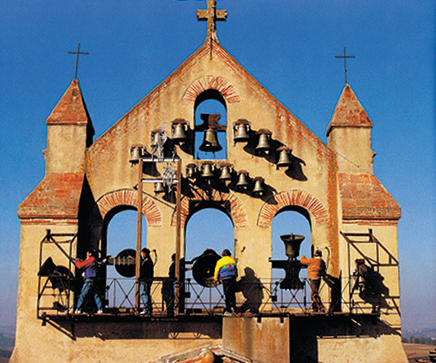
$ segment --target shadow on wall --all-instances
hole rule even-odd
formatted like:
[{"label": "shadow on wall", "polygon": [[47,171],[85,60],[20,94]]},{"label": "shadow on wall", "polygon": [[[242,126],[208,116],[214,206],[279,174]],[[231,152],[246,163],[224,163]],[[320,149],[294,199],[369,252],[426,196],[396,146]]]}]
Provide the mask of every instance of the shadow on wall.
[{"label": "shadow on wall", "polygon": [[196,321],[191,318],[190,320],[168,321],[151,321],[147,318],[141,319],[143,321],[126,321],[127,319],[119,320],[96,320],[96,318],[85,318],[79,321],[62,319],[56,320],[48,320],[46,328],[52,327],[63,333],[73,340],[78,338],[95,337],[104,340],[143,339],[222,339],[222,321],[217,319]]},{"label": "shadow on wall", "polygon": [[318,339],[332,339],[344,337],[370,337],[375,338],[384,335],[400,335],[399,331],[390,327],[375,316],[361,316],[356,315],[352,316],[325,316],[293,317],[290,318],[290,340],[292,363],[307,363],[318,362]]}]

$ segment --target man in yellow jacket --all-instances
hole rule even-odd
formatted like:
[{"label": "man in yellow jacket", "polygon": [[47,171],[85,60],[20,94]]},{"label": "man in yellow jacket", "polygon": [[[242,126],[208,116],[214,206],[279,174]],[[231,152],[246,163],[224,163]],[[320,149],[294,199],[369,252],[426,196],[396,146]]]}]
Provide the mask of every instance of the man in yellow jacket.
[{"label": "man in yellow jacket", "polygon": [[222,253],[222,258],[217,261],[215,268],[214,278],[218,285],[221,281],[223,284],[223,288],[225,296],[225,307],[224,316],[230,316],[232,312],[236,312],[236,303],[235,292],[237,273],[236,262],[231,256],[231,252],[226,248]]},{"label": "man in yellow jacket", "polygon": [[322,258],[322,253],[319,249],[315,253],[315,257],[307,259],[305,256],[302,256],[300,260],[301,264],[307,265],[308,269],[308,276],[311,289],[311,295],[313,311],[316,312],[325,312],[325,308],[320,298],[319,293],[319,289],[321,278],[325,276],[326,271],[326,267],[324,262]]}]

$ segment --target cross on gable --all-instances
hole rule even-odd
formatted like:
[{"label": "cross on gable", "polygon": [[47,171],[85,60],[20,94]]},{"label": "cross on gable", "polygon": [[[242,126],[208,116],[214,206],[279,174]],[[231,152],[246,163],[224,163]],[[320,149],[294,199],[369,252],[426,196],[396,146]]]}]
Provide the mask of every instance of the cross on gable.
[{"label": "cross on gable", "polygon": [[227,17],[227,13],[226,10],[216,10],[216,0],[207,0],[207,10],[197,10],[197,19],[200,21],[206,21],[206,19],[208,23],[207,30],[207,36],[206,40],[212,40],[219,43],[217,36],[216,27],[216,21],[225,21]]}]

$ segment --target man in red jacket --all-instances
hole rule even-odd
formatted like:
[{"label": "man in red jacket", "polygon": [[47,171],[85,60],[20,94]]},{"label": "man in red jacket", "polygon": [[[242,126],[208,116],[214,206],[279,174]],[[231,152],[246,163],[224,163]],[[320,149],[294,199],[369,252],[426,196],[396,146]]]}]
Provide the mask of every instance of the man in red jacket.
[{"label": "man in red jacket", "polygon": [[325,312],[325,308],[320,298],[319,293],[319,289],[321,278],[325,276],[326,271],[326,267],[324,262],[322,258],[322,253],[319,249],[315,253],[315,257],[307,259],[304,255],[301,257],[300,261],[303,265],[307,265],[308,269],[308,276],[311,289],[312,308],[314,312]]}]

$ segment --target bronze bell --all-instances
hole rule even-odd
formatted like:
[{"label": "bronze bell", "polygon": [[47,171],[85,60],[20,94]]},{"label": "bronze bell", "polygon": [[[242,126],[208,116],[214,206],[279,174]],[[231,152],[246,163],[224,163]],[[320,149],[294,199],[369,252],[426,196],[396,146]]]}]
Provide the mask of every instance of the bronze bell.
[{"label": "bronze bell", "polygon": [[151,132],[151,146],[154,147],[159,145],[160,133],[157,131],[153,131],[155,132]]},{"label": "bronze bell", "polygon": [[267,152],[271,147],[268,141],[269,137],[270,136],[266,133],[262,133],[260,134],[259,135],[259,141],[257,147],[255,148],[257,152],[258,151]]},{"label": "bronze bell", "polygon": [[187,138],[185,131],[185,124],[181,123],[174,123],[172,126],[172,138],[173,142],[180,143],[186,142]]},{"label": "bronze bell", "polygon": [[206,179],[210,179],[214,177],[213,170],[213,164],[211,163],[205,163],[203,164],[202,165],[202,177]]},{"label": "bronze bell", "polygon": [[154,185],[154,192],[155,194],[164,193],[165,191],[164,183],[162,182],[155,182]]},{"label": "bronze bell", "polygon": [[205,130],[203,143],[200,145],[199,149],[202,151],[209,152],[213,152],[222,150],[222,148],[217,139],[217,133],[216,129],[212,128],[209,128]]},{"label": "bronze bell", "polygon": [[138,145],[137,145],[130,147],[130,162],[133,163],[137,163],[142,156],[142,151],[143,147]]},{"label": "bronze bell", "polygon": [[247,128],[248,124],[241,123],[239,124],[235,124],[234,127],[234,142],[244,142],[249,141],[249,135],[247,131]]},{"label": "bronze bell", "polygon": [[245,190],[248,189],[249,185],[247,178],[248,180],[247,175],[249,173],[241,171],[239,173],[239,178],[237,183],[236,184],[237,187]]},{"label": "bronze bell", "polygon": [[232,179],[231,170],[231,165],[227,164],[221,166],[221,174],[219,178],[219,180],[224,181],[229,181]]},{"label": "bronze bell", "polygon": [[286,167],[292,165],[291,154],[292,150],[288,148],[284,147],[283,147],[276,150],[280,151],[279,159],[277,165],[278,168],[282,167]]},{"label": "bronze bell", "polygon": [[260,177],[256,177],[258,178],[254,178],[254,182],[253,195],[258,196],[260,196],[264,195],[265,191],[263,187],[263,185],[264,179]]},{"label": "bronze bell", "polygon": [[300,246],[303,241],[305,237],[301,235],[288,234],[290,235],[284,235],[280,236],[285,245],[285,252],[288,257],[293,259],[299,256]]},{"label": "bronze bell", "polygon": [[192,163],[191,163],[186,166],[186,177],[192,179],[190,178],[195,178],[195,177],[197,170],[197,165]]}]

